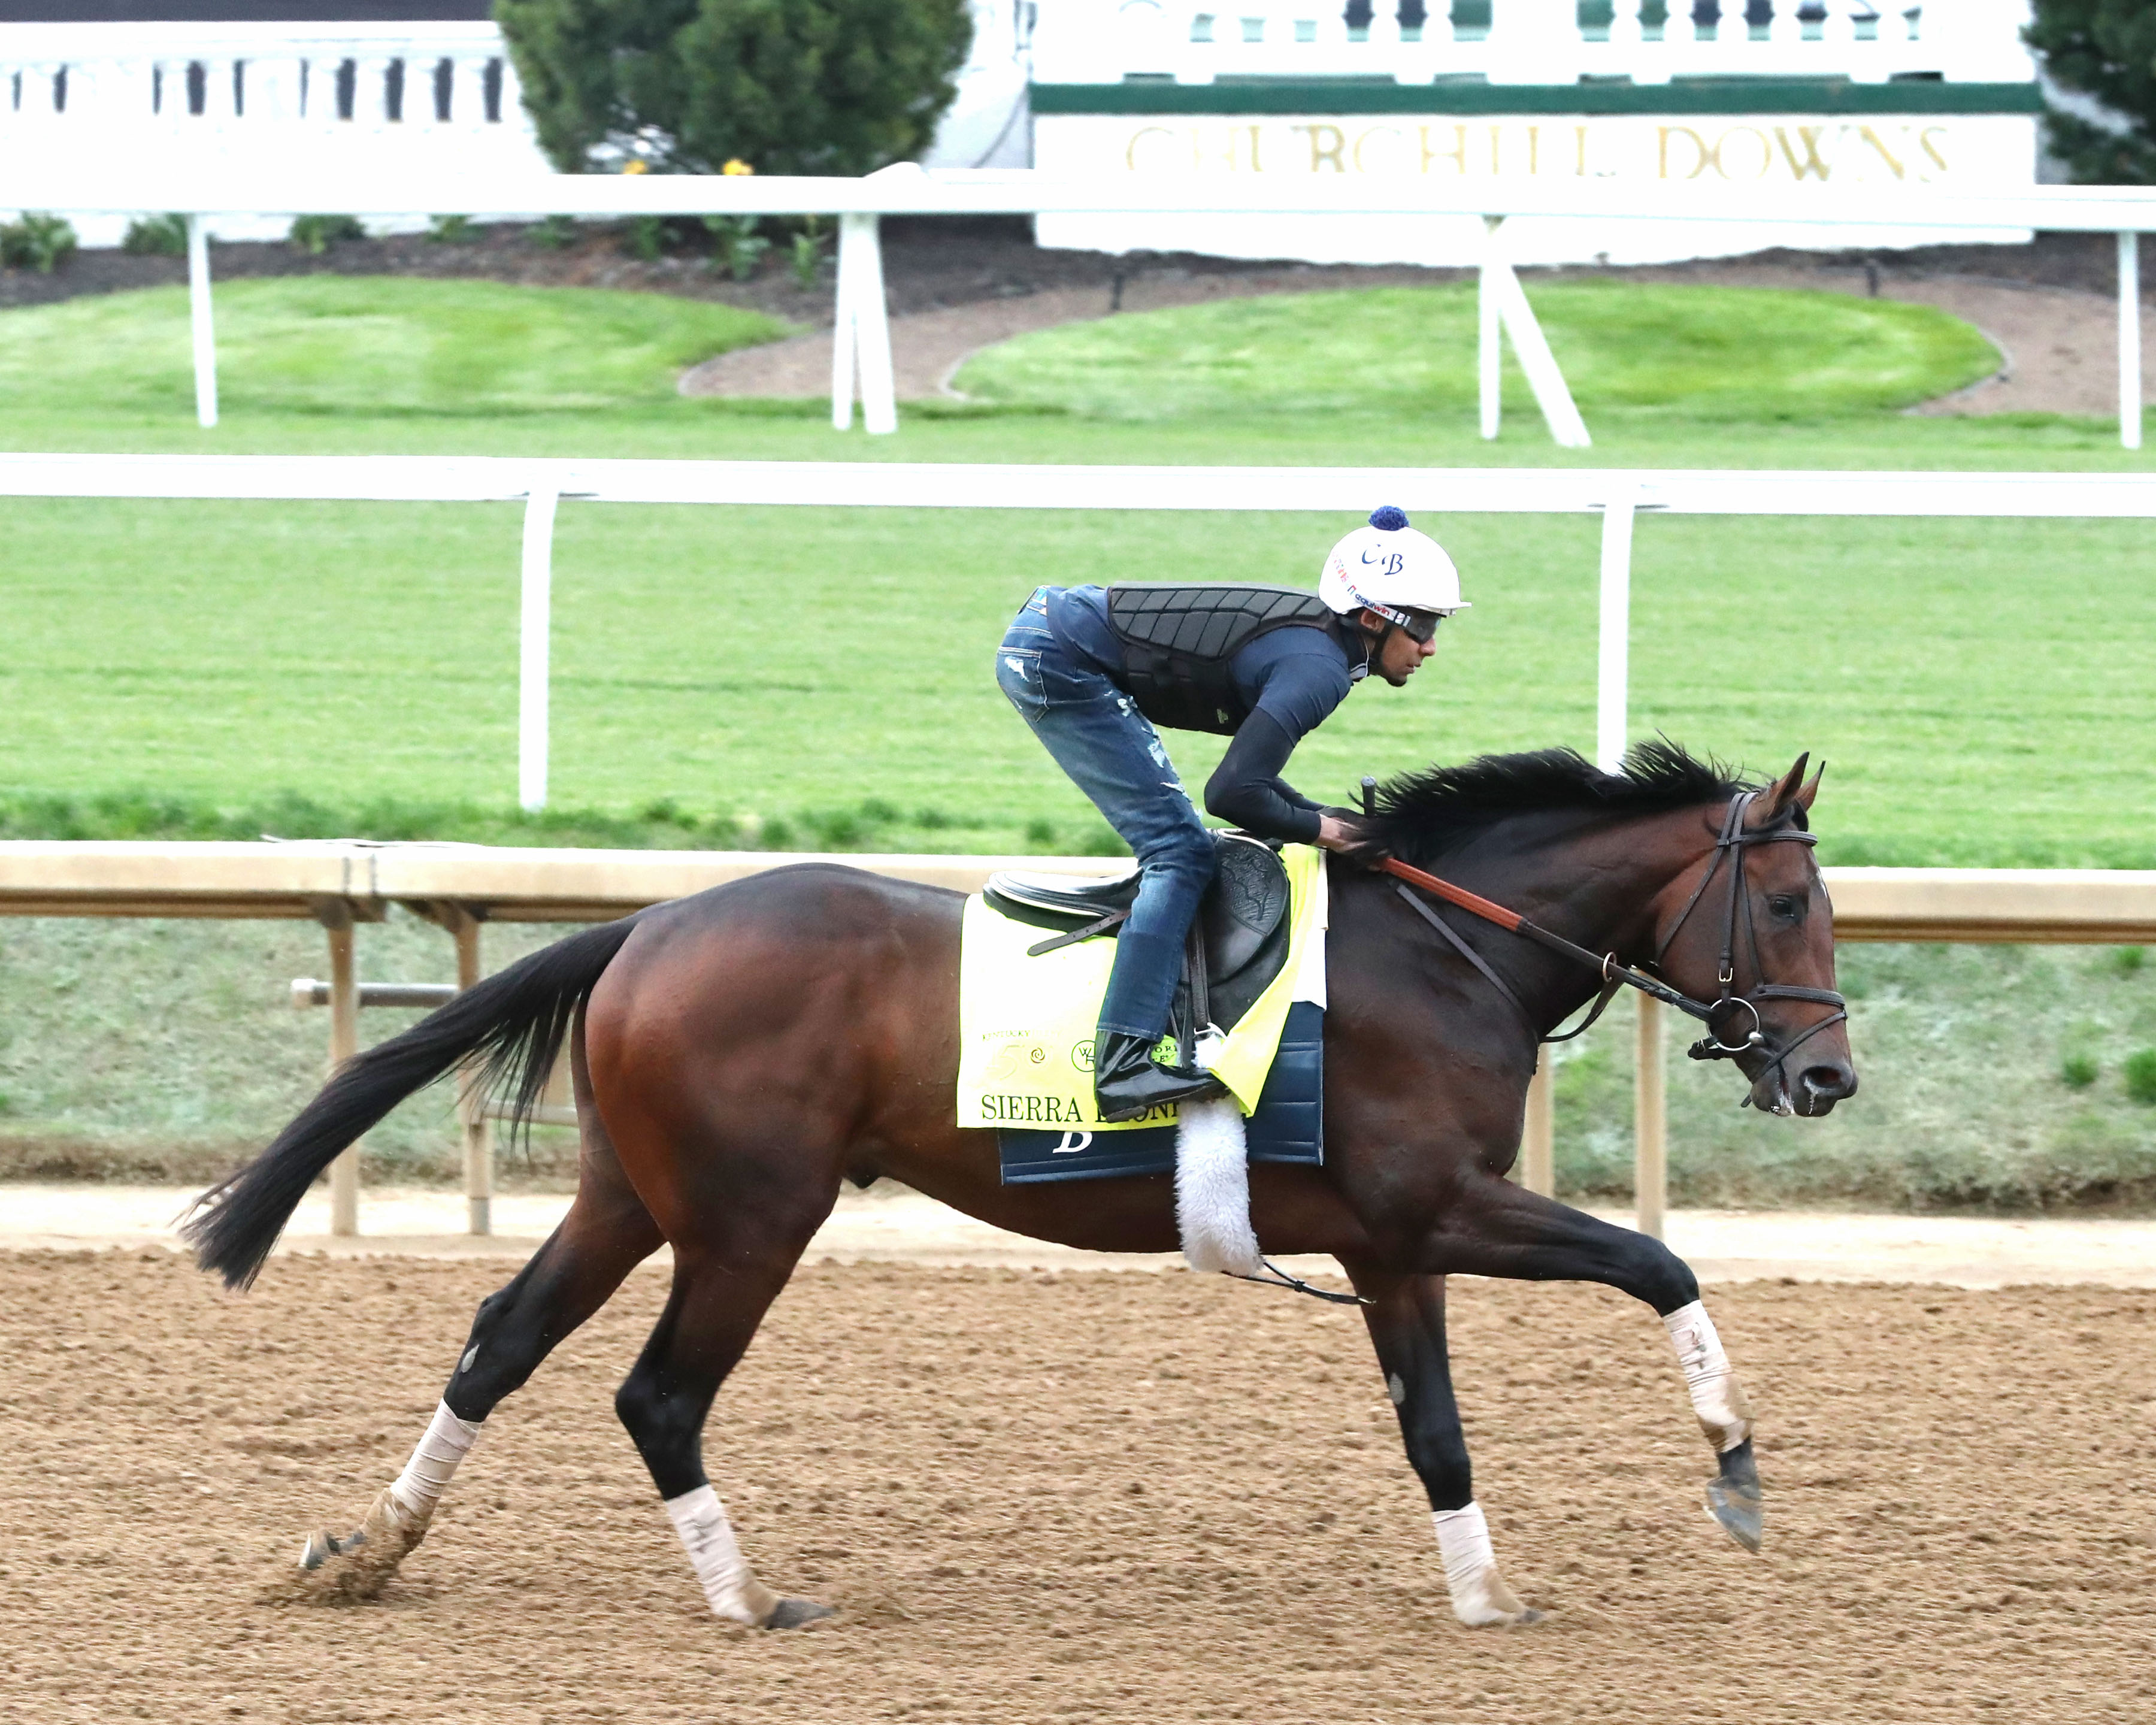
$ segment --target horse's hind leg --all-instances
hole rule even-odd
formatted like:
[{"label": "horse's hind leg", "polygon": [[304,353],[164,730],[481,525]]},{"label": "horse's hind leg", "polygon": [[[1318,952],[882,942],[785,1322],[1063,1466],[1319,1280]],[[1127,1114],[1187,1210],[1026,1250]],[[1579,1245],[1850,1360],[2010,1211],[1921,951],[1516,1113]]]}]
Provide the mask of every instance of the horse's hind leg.
[{"label": "horse's hind leg", "polygon": [[1505,1584],[1498,1569],[1481,1509],[1473,1497],[1471,1468],[1450,1374],[1445,1325],[1445,1280],[1442,1276],[1392,1275],[1352,1261],[1346,1266],[1357,1291],[1368,1302],[1363,1311],[1399,1419],[1408,1455],[1429,1497],[1452,1609],[1460,1622],[1472,1628],[1533,1623],[1542,1615],[1524,1605]]},{"label": "horse's hind leg", "polygon": [[631,1270],[662,1244],[660,1231],[624,1176],[594,1108],[579,1058],[577,1074],[583,1139],[578,1195],[560,1226],[511,1282],[483,1301],[434,1417],[399,1477],[381,1493],[357,1531],[341,1536],[319,1530],[303,1546],[298,1574],[275,1589],[280,1596],[332,1600],[371,1598],[381,1590],[407,1553],[419,1543],[451,1476],[497,1404],[522,1385],[553,1348],[602,1307]]},{"label": "horse's hind leg", "polygon": [[771,1302],[781,1291],[836,1194],[823,1192],[820,1207],[804,1194],[794,1214],[703,1218],[710,1225],[696,1240],[675,1240],[675,1274],[669,1302],[636,1364],[617,1393],[616,1410],[641,1454],[715,1615],[735,1622],[772,1629],[794,1628],[831,1614],[811,1600],[779,1596],[755,1577],[739,1548],[724,1506],[708,1481],[702,1455],[702,1430],[718,1389],[742,1357]]}]

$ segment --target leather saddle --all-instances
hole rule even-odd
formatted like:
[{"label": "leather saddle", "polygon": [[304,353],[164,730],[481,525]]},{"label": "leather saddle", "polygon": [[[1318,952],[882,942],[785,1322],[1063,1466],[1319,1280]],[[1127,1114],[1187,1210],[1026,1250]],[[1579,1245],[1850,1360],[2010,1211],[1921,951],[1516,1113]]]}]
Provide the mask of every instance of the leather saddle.
[{"label": "leather saddle", "polygon": [[[1281,971],[1291,944],[1290,893],[1286,870],[1273,847],[1245,834],[1215,833],[1216,868],[1192,927],[1175,1004],[1174,1028],[1186,1064],[1199,1034],[1209,1028],[1231,1030]],[[1009,870],[992,875],[983,893],[988,904],[1006,916],[1055,932],[1028,951],[1032,957],[1081,940],[1116,934],[1139,891],[1139,872],[1135,866],[1121,875],[1100,881],[1075,881],[1067,876]]]}]

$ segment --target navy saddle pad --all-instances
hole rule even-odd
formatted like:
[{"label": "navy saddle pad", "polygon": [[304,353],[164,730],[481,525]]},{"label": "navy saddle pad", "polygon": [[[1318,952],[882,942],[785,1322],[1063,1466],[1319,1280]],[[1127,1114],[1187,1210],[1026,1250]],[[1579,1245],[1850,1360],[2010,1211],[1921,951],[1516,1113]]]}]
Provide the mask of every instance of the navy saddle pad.
[{"label": "navy saddle pad", "polygon": [[[1323,1008],[1300,1000],[1291,1004],[1281,1040],[1255,1114],[1245,1122],[1249,1158],[1252,1162],[1320,1165],[1322,1161],[1322,1102]],[[1177,1129],[1173,1122],[1159,1127],[1096,1132],[1005,1128],[998,1129],[1003,1183],[1029,1183],[1173,1173]]]}]

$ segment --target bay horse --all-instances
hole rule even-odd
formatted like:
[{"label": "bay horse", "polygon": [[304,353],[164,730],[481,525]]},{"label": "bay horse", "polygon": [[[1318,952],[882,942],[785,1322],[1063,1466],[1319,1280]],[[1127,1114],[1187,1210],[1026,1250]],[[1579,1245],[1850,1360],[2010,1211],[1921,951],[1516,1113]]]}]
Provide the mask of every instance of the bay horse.
[{"label": "bay horse", "polygon": [[[511,1281],[482,1303],[426,1436],[355,1532],[311,1534],[288,1586],[302,1598],[370,1598],[420,1538],[448,1478],[491,1412],[663,1242],[674,1251],[668,1303],[615,1401],[717,1615],[745,1624],[792,1628],[829,1612],[766,1588],[747,1565],[705,1470],[701,1435],[711,1405],[846,1181],[891,1178],[997,1227],[1081,1249],[1158,1253],[1178,1243],[1171,1177],[1002,1186],[993,1133],[955,1125],[961,894],[818,862],[778,869],[575,934],[480,983],[416,1026],[349,1060],[260,1156],[204,1195],[185,1230],[202,1267],[248,1286],[311,1181],[401,1098],[476,1060],[529,1111],[566,1040],[581,1132],[579,1188],[563,1222]],[[1496,757],[1393,780],[1376,803],[1370,826],[1400,864],[1443,867],[1455,895],[1445,917],[1400,882],[1337,855],[1330,865],[1322,1167],[1254,1167],[1251,1221],[1267,1254],[1330,1254],[1353,1286],[1433,1519],[1455,1614],[1470,1625],[1523,1624],[1536,1617],[1502,1580],[1481,1514],[1450,1378],[1444,1316],[1447,1275],[1601,1282],[1646,1303],[1668,1324],[1700,1423],[1718,1459],[1708,1505],[1733,1538],[1757,1550],[1761,1505],[1748,1411],[1689,1268],[1663,1245],[1508,1182],[1540,1042],[1622,968],[1690,1002],[1712,1033],[1693,1052],[1734,1059],[1754,1104],[1775,1113],[1820,1117],[1857,1087],[1834,974],[1831,910],[1810,850],[1805,759],[1764,788],[1657,742],[1609,775],[1568,750]],[[1459,912],[1477,894],[1532,919],[1514,932]]]}]

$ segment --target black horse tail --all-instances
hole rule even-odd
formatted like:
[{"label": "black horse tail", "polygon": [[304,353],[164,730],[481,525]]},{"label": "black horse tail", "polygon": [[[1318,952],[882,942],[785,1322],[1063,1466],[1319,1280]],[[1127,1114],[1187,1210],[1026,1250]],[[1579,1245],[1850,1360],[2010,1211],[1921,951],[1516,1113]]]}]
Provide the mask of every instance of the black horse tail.
[{"label": "black horse tail", "polygon": [[347,1061],[260,1156],[202,1195],[181,1231],[203,1270],[220,1273],[228,1288],[251,1287],[276,1240],[311,1184],[336,1157],[406,1097],[476,1056],[487,1091],[512,1095],[516,1118],[529,1119],[578,1011],[635,927],[632,917],[580,932],[523,959],[457,995],[421,1023]]}]

